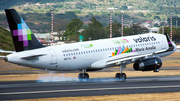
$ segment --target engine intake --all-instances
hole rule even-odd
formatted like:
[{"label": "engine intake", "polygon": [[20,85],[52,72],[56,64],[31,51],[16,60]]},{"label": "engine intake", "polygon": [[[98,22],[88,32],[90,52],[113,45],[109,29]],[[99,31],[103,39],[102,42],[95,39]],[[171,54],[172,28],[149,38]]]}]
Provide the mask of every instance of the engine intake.
[{"label": "engine intake", "polygon": [[162,61],[160,57],[151,57],[153,58],[148,58],[139,62],[135,62],[133,66],[134,70],[141,71],[148,71],[155,70],[161,68],[162,65]]}]

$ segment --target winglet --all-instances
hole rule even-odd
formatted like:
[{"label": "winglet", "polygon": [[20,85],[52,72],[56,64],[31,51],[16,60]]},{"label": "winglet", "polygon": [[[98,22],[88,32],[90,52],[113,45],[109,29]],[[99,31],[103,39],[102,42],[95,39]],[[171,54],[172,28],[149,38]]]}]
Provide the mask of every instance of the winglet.
[{"label": "winglet", "polygon": [[175,48],[173,45],[173,44],[170,38],[169,39],[169,35],[166,33],[165,33],[168,44],[169,48],[168,50],[171,51]]}]

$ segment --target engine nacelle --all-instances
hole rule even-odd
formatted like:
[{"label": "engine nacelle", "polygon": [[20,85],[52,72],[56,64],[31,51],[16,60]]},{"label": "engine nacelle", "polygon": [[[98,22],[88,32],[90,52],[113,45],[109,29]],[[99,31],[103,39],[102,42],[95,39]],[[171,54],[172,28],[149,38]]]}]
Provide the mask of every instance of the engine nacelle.
[{"label": "engine nacelle", "polygon": [[139,62],[135,62],[133,66],[134,70],[141,71],[147,71],[156,70],[160,68],[161,68],[162,64],[162,61],[160,57],[151,57],[153,58],[148,58]]}]

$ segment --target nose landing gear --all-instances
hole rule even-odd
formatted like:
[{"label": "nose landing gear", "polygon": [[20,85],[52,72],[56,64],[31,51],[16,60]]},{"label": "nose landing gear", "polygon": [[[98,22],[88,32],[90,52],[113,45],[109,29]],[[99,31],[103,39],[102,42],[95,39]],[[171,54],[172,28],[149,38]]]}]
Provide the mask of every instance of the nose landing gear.
[{"label": "nose landing gear", "polygon": [[83,73],[80,73],[78,76],[79,80],[88,80],[89,78],[89,74],[85,72],[87,71],[84,69],[83,68]]}]

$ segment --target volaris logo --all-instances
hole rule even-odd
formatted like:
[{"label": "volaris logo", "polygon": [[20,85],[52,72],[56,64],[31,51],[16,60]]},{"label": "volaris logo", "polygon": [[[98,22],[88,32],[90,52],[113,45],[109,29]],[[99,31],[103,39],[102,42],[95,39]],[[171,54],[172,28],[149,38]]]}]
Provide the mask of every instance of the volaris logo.
[{"label": "volaris logo", "polygon": [[33,39],[31,38],[31,34],[34,34],[32,32],[23,20],[21,17],[21,23],[17,24],[18,29],[17,30],[13,30],[13,36],[18,36],[18,41],[23,41],[23,46],[28,46],[28,40],[29,40]]},{"label": "volaris logo", "polygon": [[155,64],[157,65],[158,63],[159,62],[155,60]]},{"label": "volaris logo", "polygon": [[150,36],[146,37],[140,37],[132,40],[134,40],[136,43],[140,42],[138,43],[151,41],[156,41],[156,38],[153,36]]}]

